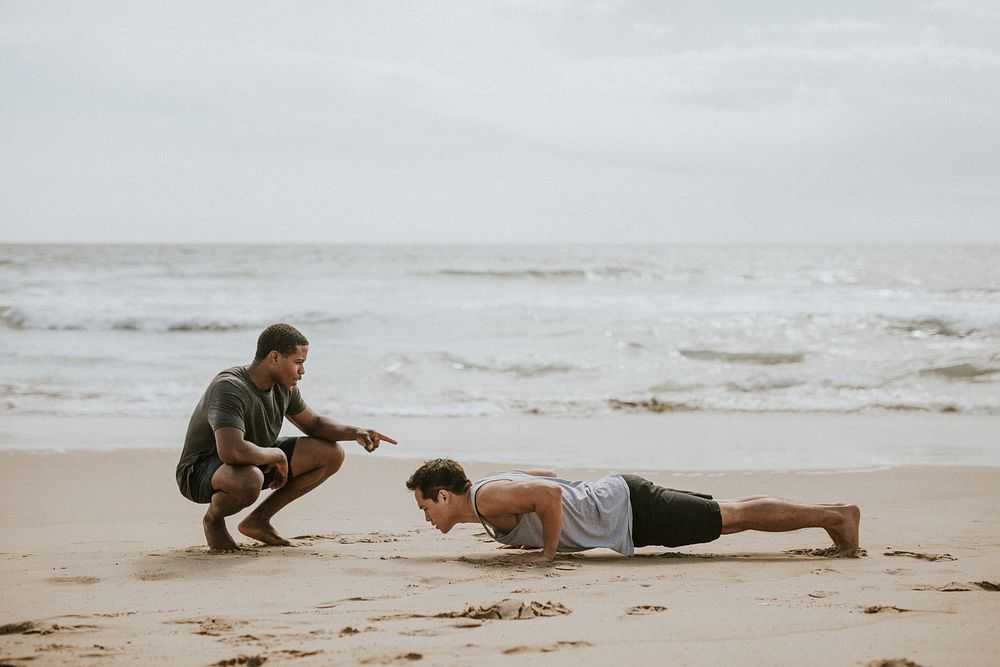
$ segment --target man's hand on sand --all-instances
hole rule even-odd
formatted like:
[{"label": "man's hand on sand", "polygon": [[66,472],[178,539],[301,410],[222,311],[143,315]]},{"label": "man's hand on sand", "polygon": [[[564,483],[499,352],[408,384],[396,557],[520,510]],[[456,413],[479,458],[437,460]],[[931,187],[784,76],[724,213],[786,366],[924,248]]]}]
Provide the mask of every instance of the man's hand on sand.
[{"label": "man's hand on sand", "polygon": [[541,551],[534,551],[532,552],[519,554],[511,558],[509,562],[519,565],[543,565],[550,564],[556,560],[552,557],[547,556]]},{"label": "man's hand on sand", "polygon": [[394,445],[399,443],[397,441],[385,435],[370,429],[358,429],[356,436],[357,442],[368,452],[372,452],[376,450],[381,442],[384,441]]}]

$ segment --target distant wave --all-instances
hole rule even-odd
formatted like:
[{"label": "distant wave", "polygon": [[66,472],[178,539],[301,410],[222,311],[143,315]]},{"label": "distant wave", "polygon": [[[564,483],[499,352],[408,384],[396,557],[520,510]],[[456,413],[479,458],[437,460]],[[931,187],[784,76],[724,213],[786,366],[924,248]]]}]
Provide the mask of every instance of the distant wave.
[{"label": "distant wave", "polygon": [[0,307],[0,326],[15,330],[90,331],[109,331],[188,332],[216,332],[261,329],[274,321],[293,321],[299,324],[326,324],[339,322],[343,319],[319,313],[287,314],[271,320],[245,320],[221,318],[173,318],[161,315],[147,315],[130,317],[96,316],[68,316],[61,318],[57,315],[32,315],[17,307]]},{"label": "distant wave", "polygon": [[952,380],[968,380],[1000,373],[1000,368],[992,367],[983,367],[968,363],[937,367],[929,368],[921,371],[921,375],[933,375],[943,377]]},{"label": "distant wave", "polygon": [[0,325],[7,328],[14,329],[24,329],[25,316],[19,309],[11,307],[0,307]]},{"label": "distant wave", "polygon": [[889,411],[946,414],[999,414],[1000,410],[984,406],[971,409],[965,408],[953,403],[934,403],[924,404],[900,402],[878,402],[856,407],[832,406],[828,407],[781,405],[771,407],[757,406],[731,406],[719,407],[683,402],[662,401],[653,397],[648,399],[632,400],[608,399],[608,406],[615,411],[646,413],[668,413],[710,411],[750,413],[853,413],[884,410]]},{"label": "distant wave", "polygon": [[98,318],[56,320],[29,316],[18,308],[1,308],[0,313],[0,325],[8,328],[22,330],[63,330],[67,331],[84,330],[194,332],[201,331],[228,331],[258,327],[257,323],[240,322],[208,319],[204,320],[189,319],[173,320],[152,317]]},{"label": "distant wave", "polygon": [[444,277],[513,280],[531,279],[548,281],[625,280],[631,281],[657,279],[662,277],[658,274],[624,267],[602,267],[591,269],[522,269],[500,270],[446,269],[430,272],[423,272],[416,275],[431,277]]},{"label": "distant wave", "polygon": [[901,403],[876,403],[866,408],[852,411],[857,412],[867,409],[874,409],[891,411],[914,412],[925,412],[947,414],[955,414],[967,412],[955,404],[927,405],[921,405]]},{"label": "distant wave", "polygon": [[959,328],[942,320],[930,318],[926,319],[900,321],[888,326],[889,330],[907,333],[913,335],[939,336],[963,338],[975,333],[977,329],[964,327]]},{"label": "distant wave", "polygon": [[614,410],[622,411],[658,413],[667,412],[675,412],[698,411],[702,409],[696,406],[681,402],[677,402],[661,401],[654,397],[642,400],[630,401],[615,399],[609,399],[608,404]]},{"label": "distant wave", "polygon": [[450,354],[445,353],[440,356],[441,360],[448,364],[455,370],[467,370],[501,374],[507,374],[522,378],[538,377],[547,375],[576,372],[583,369],[572,365],[561,363],[549,363],[527,364],[522,363],[502,364],[489,364],[472,362]]},{"label": "distant wave", "polygon": [[729,382],[722,384],[682,384],[671,382],[666,382],[652,386],[647,390],[653,394],[668,393],[687,393],[718,389],[724,389],[729,392],[745,393],[764,392],[789,389],[796,387],[804,386],[808,384],[805,379],[773,378],[755,378],[757,379]]},{"label": "distant wave", "polygon": [[684,356],[691,359],[706,361],[721,361],[727,363],[734,363],[768,365],[791,364],[804,362],[805,355],[801,353],[734,353],[710,350],[687,350],[683,349],[678,351]]},{"label": "distant wave", "polygon": [[0,388],[0,397],[9,398],[35,398],[59,401],[70,399],[76,401],[97,401],[107,397],[101,392],[90,390],[44,388],[25,386],[17,386],[10,384],[2,384]]}]

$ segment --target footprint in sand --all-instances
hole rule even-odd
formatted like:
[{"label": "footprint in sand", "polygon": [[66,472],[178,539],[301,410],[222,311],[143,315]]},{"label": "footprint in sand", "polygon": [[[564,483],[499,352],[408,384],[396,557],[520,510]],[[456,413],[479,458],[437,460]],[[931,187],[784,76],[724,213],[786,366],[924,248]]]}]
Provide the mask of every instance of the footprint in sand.
[{"label": "footprint in sand", "polygon": [[62,625],[56,624],[40,624],[28,621],[0,626],[0,636],[4,635],[19,634],[30,634],[47,635],[59,632],[70,632],[92,630],[100,628],[96,625],[86,624]]},{"label": "footprint in sand", "polygon": [[403,661],[417,661],[422,659],[424,655],[414,652],[403,654],[391,657],[374,657],[363,660],[360,664],[391,664]]},{"label": "footprint in sand", "polygon": [[178,578],[181,576],[179,572],[163,571],[145,571],[134,574],[134,578],[140,581],[152,582],[161,581],[165,581]]},{"label": "footprint in sand", "polygon": [[296,536],[291,539],[296,540],[305,540],[309,541],[326,540],[334,541],[340,544],[359,544],[382,543],[397,542],[406,539],[406,535],[391,534],[378,531],[373,533],[367,533],[355,535],[343,535],[335,533],[327,534],[313,534]]},{"label": "footprint in sand", "polygon": [[391,599],[391,596],[368,597],[356,596],[320,604],[315,606],[316,609],[327,609],[336,607],[348,602],[352,602],[373,601],[387,599]]},{"label": "footprint in sand", "polygon": [[629,615],[648,615],[662,612],[667,610],[667,607],[659,605],[639,605],[628,608],[625,613]]},{"label": "footprint in sand", "polygon": [[[199,626],[198,630],[193,634],[209,636],[220,636],[225,633],[234,630],[235,627],[246,624],[246,621],[227,621],[223,619],[208,618],[204,619],[185,619],[170,621],[164,621],[165,624],[192,625]],[[229,664],[243,664],[241,663],[226,663]]]},{"label": "footprint in sand", "polygon": [[226,660],[221,660],[212,664],[220,667],[242,665],[249,667],[259,667],[267,661],[267,657],[258,655],[252,656],[240,655],[234,658]]},{"label": "footprint in sand", "polygon": [[219,641],[228,644],[236,646],[246,646],[253,643],[267,647],[277,636],[272,634],[260,633],[262,634],[245,634],[237,636],[225,637],[220,637]]},{"label": "footprint in sand", "polygon": [[925,586],[916,588],[912,590],[927,591],[952,592],[967,592],[981,590],[996,592],[1000,591],[1000,582],[979,581],[969,583],[953,582],[940,586]]},{"label": "footprint in sand", "polygon": [[893,612],[900,613],[912,611],[913,610],[898,607],[891,605],[875,605],[871,606],[863,607],[862,610],[865,614],[875,614],[889,612]]},{"label": "footprint in sand", "polygon": [[370,618],[371,621],[399,620],[413,618],[464,618],[480,620],[521,620],[542,617],[565,615],[573,612],[559,602],[543,602],[531,601],[526,603],[520,600],[505,599],[488,605],[469,606],[460,611],[443,612],[435,614],[399,614]]},{"label": "footprint in sand", "polygon": [[526,603],[519,600],[505,599],[490,605],[480,606],[470,606],[460,612],[449,612],[435,615],[440,618],[456,618],[460,617],[477,619],[510,620],[517,620],[571,614],[570,610],[560,603],[556,602],[539,602],[533,601]]},{"label": "footprint in sand", "polygon": [[107,612],[94,614],[94,616],[105,618],[116,618],[128,616],[133,616],[138,614],[138,611],[123,611],[119,612]]},{"label": "footprint in sand", "polygon": [[98,577],[88,576],[76,576],[74,577],[53,577],[45,579],[46,583],[57,584],[81,584],[86,585],[98,583],[102,580]]},{"label": "footprint in sand", "polygon": [[19,634],[26,633],[34,628],[35,624],[29,621],[25,621],[23,622],[8,624],[0,626],[0,636],[4,635]]},{"label": "footprint in sand", "polygon": [[303,651],[291,649],[286,649],[284,650],[278,651],[278,653],[292,658],[301,658],[313,656],[323,653],[323,650]]},{"label": "footprint in sand", "polygon": [[885,552],[883,556],[903,556],[935,562],[936,561],[955,561],[958,559],[948,554],[929,554],[910,551],[892,550],[889,548],[891,550]]},{"label": "footprint in sand", "polygon": [[543,653],[559,651],[564,649],[579,648],[583,648],[591,646],[590,642],[582,641],[559,641],[553,644],[538,646],[519,646],[503,650],[502,653],[509,655],[527,653],[535,653],[539,652]]}]

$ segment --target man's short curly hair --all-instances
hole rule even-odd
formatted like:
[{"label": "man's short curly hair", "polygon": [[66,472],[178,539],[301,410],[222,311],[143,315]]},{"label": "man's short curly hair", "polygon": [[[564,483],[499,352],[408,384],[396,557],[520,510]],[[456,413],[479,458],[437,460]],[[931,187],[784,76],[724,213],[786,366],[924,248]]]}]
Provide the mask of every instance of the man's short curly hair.
[{"label": "man's short curly hair", "polygon": [[280,323],[268,326],[260,335],[258,339],[255,360],[259,361],[263,359],[273,350],[286,357],[293,354],[298,346],[308,346],[309,342],[302,333],[290,324]]},{"label": "man's short curly hair", "polygon": [[419,490],[423,498],[436,502],[439,490],[446,490],[456,494],[463,494],[470,488],[471,483],[461,465],[450,459],[439,458],[427,461],[417,469],[406,483],[407,488],[412,491]]}]

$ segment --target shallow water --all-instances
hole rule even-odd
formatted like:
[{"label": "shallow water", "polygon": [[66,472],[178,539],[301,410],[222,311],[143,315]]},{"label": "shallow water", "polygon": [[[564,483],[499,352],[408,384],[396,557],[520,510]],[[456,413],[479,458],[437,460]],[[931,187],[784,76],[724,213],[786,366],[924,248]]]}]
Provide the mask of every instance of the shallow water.
[{"label": "shallow water", "polygon": [[1000,247],[930,248],[603,246],[253,246],[6,246],[0,246],[0,343],[7,352],[0,375],[0,415],[187,416],[215,371],[250,361],[259,329],[276,320],[297,325],[312,342],[302,392],[308,402],[323,412],[396,416],[540,415],[591,416],[623,411],[847,412],[881,410],[997,415],[1000,407]]}]

